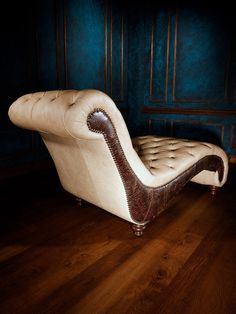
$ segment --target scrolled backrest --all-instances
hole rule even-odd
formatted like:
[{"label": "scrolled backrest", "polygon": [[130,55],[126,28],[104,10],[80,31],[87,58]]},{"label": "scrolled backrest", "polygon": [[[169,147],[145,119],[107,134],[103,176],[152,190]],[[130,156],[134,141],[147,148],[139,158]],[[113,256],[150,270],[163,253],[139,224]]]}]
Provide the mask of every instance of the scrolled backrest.
[{"label": "scrolled backrest", "polygon": [[80,91],[74,90],[65,90],[61,91],[53,91],[39,92],[25,95],[19,98],[13,103],[9,109],[9,117],[17,126],[44,133],[49,133],[65,137],[84,138],[95,138],[99,136],[88,131],[87,120],[89,113],[97,109],[101,109],[107,112],[113,122],[117,126],[120,137],[129,142],[130,140],[129,134],[123,119],[119,111],[110,97],[101,91],[95,90],[84,90]]},{"label": "scrolled backrest", "polygon": [[[117,147],[112,149],[119,149],[121,158],[125,158],[132,169],[140,179],[148,183],[152,181],[152,176],[142,163],[133,148],[130,136],[126,125],[120,112],[110,97],[101,91],[95,90],[66,90],[62,91],[53,91],[41,92],[25,95],[19,98],[13,103],[9,109],[9,116],[13,123],[20,127],[37,131],[41,134],[42,138],[54,161],[62,184],[66,190],[101,207],[117,214],[117,210],[120,210],[118,215],[126,219],[130,220],[126,195],[123,179],[121,172],[113,155],[106,137],[104,133],[112,131],[109,135],[116,138],[114,143],[118,143]],[[100,129],[90,123],[95,121],[90,118],[98,115],[102,115],[102,119],[97,119],[98,123],[103,123],[103,119],[109,119]]]}]

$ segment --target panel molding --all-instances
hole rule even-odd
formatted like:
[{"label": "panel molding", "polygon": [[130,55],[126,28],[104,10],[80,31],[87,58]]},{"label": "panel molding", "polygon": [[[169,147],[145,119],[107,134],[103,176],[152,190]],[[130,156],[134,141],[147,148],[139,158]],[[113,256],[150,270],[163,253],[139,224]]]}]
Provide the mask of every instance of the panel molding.
[{"label": "panel molding", "polygon": [[236,155],[229,155],[229,162],[232,164],[236,164]]},{"label": "panel molding", "polygon": [[226,116],[236,116],[236,110],[223,110],[199,109],[188,109],[168,108],[152,108],[144,107],[142,112],[144,113],[151,114],[175,114],[194,115],[207,115]]},{"label": "panel molding", "polygon": [[55,30],[56,48],[56,66],[57,82],[58,90],[59,88],[59,80],[61,73],[61,71],[59,71],[59,62],[61,54],[60,52],[60,48],[59,41],[60,43],[59,28],[59,9],[57,1],[55,1]]},{"label": "panel molding", "polygon": [[156,119],[150,118],[152,119],[147,119],[148,130],[148,134],[152,133],[151,132],[151,130],[153,123],[153,122],[160,121],[162,123],[164,123],[165,134],[167,131],[167,124],[168,120],[166,119]]},{"label": "panel molding", "polygon": [[[104,92],[108,94],[108,16],[108,12],[109,8],[108,1],[105,1],[104,20]],[[67,36],[68,32],[67,27],[68,22],[66,1],[63,1],[63,21],[64,41],[64,73],[65,87],[67,90],[68,86],[68,61],[67,52],[68,40]]]},{"label": "panel molding", "polygon": [[67,53],[67,12],[66,1],[63,1],[63,21],[64,39],[64,73],[65,87],[67,90],[68,86],[68,70]]},{"label": "panel molding", "polygon": [[236,147],[235,130],[236,132],[236,124],[232,124],[230,130],[230,148],[235,149]]},{"label": "panel molding", "polygon": [[192,125],[204,125],[215,126],[219,128],[220,129],[221,143],[225,142],[224,141],[225,127],[225,125],[219,123],[209,122],[196,121],[192,120],[187,120],[180,119],[176,120],[172,120],[170,121],[170,125],[171,135],[173,135],[174,125],[176,123],[180,123]]},{"label": "panel molding", "polygon": [[[124,15],[122,12],[121,16],[120,31],[120,78],[119,86],[120,84],[120,97],[118,98],[113,98],[114,103],[115,102],[123,102],[124,100]],[[110,72],[110,95],[112,98],[113,94],[113,18],[112,5],[110,5],[110,48],[110,62],[109,66]]]},{"label": "panel molding", "polygon": [[[105,1],[104,10],[104,91],[112,97],[113,93],[113,31],[113,18],[112,5],[109,1]],[[112,99],[116,102],[124,102],[124,44],[125,18],[123,12],[120,18],[120,83],[119,81],[120,88],[120,97]],[[68,58],[67,54],[68,40],[68,32],[67,27],[68,23],[67,8],[64,0],[63,16],[64,46],[64,72],[65,88],[68,88]],[[56,36],[58,39],[58,29],[56,32]]]},{"label": "panel molding", "polygon": [[105,15],[104,18],[104,31],[105,45],[104,50],[105,48],[104,65],[104,69],[105,81],[105,85],[104,90],[105,88],[105,93],[108,93],[108,6],[106,1]]},{"label": "panel molding", "polygon": [[179,16],[179,12],[180,11],[176,10],[175,22],[174,37],[174,59],[173,72],[172,93],[172,101],[175,103],[183,102],[186,103],[204,103],[202,102],[209,103],[223,103],[227,101],[228,94],[228,90],[229,70],[231,56],[230,53],[230,48],[228,51],[228,55],[226,67],[225,71],[224,90],[224,98],[220,100],[216,99],[202,99],[204,100],[198,99],[180,99],[176,98],[176,91],[177,61],[177,56],[178,36],[178,32]]},{"label": "panel molding", "polygon": [[167,102],[168,96],[168,84],[169,64],[169,57],[170,37],[170,9],[168,9],[167,31],[166,50],[166,55],[165,74],[165,99],[153,98],[153,65],[155,41],[154,37],[155,33],[155,29],[156,29],[154,21],[154,16],[152,16],[151,34],[150,49],[150,64],[149,83],[149,101],[152,102]]}]

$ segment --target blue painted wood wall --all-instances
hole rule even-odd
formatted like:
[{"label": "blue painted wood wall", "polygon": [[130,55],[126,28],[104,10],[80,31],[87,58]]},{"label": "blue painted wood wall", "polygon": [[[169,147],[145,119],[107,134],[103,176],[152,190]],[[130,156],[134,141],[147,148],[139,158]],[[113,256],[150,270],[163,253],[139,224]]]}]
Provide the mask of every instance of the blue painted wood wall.
[{"label": "blue painted wood wall", "polygon": [[99,0],[43,0],[38,2],[38,8],[18,8],[22,15],[16,14],[13,25],[1,26],[1,36],[4,44],[0,54],[1,58],[2,78],[0,138],[1,142],[1,165],[9,165],[44,158],[46,154],[39,136],[33,132],[24,131],[12,126],[7,117],[7,110],[11,102],[20,95],[33,91],[71,88],[76,89],[93,88],[102,90],[111,96],[124,115],[132,136],[143,134],[157,134],[165,136],[175,136],[213,142],[223,147],[229,155],[236,155],[236,65],[233,17],[227,9],[207,7],[205,4],[155,5],[148,1],[139,3]]},{"label": "blue painted wood wall", "polygon": [[129,25],[129,59],[128,68],[130,123],[132,134],[137,135],[140,131],[157,134],[188,138],[212,142],[221,146],[231,155],[236,155],[235,128],[236,117],[235,80],[235,45],[233,18],[228,11],[221,7],[217,8],[208,7],[200,3],[195,5],[169,6],[154,6],[144,9],[142,4],[137,13],[131,17]]}]

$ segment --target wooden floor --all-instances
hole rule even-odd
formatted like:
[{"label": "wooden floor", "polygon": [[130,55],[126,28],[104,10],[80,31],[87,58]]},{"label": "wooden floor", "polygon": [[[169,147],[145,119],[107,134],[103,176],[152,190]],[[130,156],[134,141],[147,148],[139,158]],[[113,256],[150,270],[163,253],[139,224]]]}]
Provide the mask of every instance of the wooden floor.
[{"label": "wooden floor", "polygon": [[0,313],[87,313],[91,314],[98,313],[160,313],[231,314],[236,313],[236,173],[235,169],[231,169],[229,180],[216,199],[212,201],[206,187],[190,183],[166,212],[149,226],[142,238],[135,238],[128,223],[96,207],[79,208],[73,197],[62,190],[54,173],[43,173],[31,175],[0,183],[2,203],[1,208],[0,266]]}]

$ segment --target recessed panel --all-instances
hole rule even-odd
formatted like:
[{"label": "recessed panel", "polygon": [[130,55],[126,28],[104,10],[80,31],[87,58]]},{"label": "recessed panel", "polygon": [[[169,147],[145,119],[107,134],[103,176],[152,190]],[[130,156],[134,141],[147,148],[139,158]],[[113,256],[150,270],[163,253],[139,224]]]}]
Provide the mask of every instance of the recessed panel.
[{"label": "recessed panel", "polygon": [[110,52],[110,81],[111,91],[110,95],[112,96],[114,100],[123,101],[124,99],[124,87],[125,72],[124,74],[125,59],[127,56],[125,34],[126,21],[123,13],[119,7],[113,6],[110,14],[110,45],[111,43]]},{"label": "recessed panel", "polygon": [[148,134],[158,136],[168,136],[167,133],[167,120],[161,119],[149,119],[147,120],[148,126]]},{"label": "recessed panel", "polygon": [[152,19],[151,17],[148,22],[148,34],[147,34],[149,38],[148,43],[149,48],[148,51],[148,74],[146,78],[147,82],[150,84],[146,86],[146,95],[147,101],[165,101],[167,97],[168,71],[169,44],[169,22],[168,9],[160,9],[154,14]]},{"label": "recessed panel", "polygon": [[179,121],[172,121],[171,129],[171,133],[173,137],[183,138],[200,141],[207,142],[221,146],[223,146],[224,136],[224,125],[216,123],[201,122],[191,121],[177,120]]},{"label": "recessed panel", "polygon": [[191,102],[198,101],[222,101],[226,98],[227,88],[227,76],[229,56],[229,41],[227,29],[218,12],[202,10],[198,8],[184,8],[177,12],[175,31],[175,54],[173,92],[173,97],[175,101],[187,101]]},{"label": "recessed panel", "polygon": [[67,86],[69,88],[82,89],[88,89],[92,88],[105,90],[105,16],[106,8],[103,1],[89,1],[85,0],[77,1],[71,1],[65,2],[65,16],[66,54],[65,54]]}]

